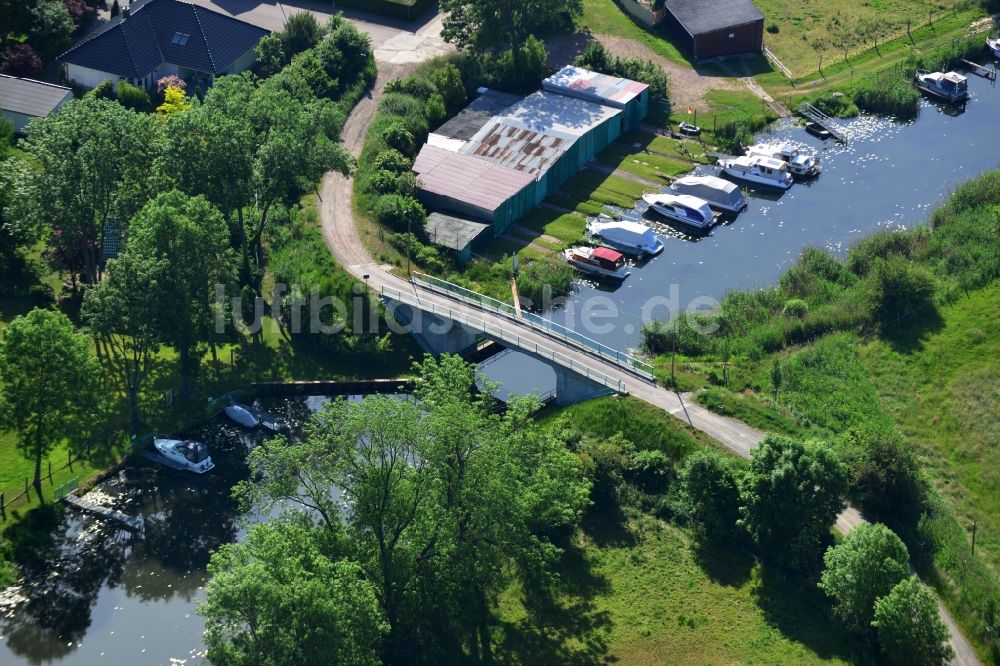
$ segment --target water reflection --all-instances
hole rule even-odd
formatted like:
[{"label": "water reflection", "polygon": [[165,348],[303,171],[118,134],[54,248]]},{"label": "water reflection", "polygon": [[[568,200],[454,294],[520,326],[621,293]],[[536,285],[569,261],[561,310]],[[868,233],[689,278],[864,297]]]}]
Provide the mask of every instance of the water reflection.
[{"label": "water reflection", "polygon": [[[210,554],[221,545],[238,539],[245,524],[261,517],[242,515],[231,496],[231,487],[248,476],[245,454],[267,435],[262,431],[251,432],[218,418],[177,435],[207,443],[217,467],[204,477],[169,469],[140,458],[94,488],[104,503],[130,515],[142,516],[144,528],[140,535],[133,535],[108,522],[70,512],[49,532],[49,539],[21,566],[24,574],[16,600],[0,609],[0,664],[61,662],[69,663],[180,663],[200,656],[202,620],[193,609],[202,596]],[[309,417],[327,398],[304,398],[264,400],[257,406],[288,419],[295,437]]]}]

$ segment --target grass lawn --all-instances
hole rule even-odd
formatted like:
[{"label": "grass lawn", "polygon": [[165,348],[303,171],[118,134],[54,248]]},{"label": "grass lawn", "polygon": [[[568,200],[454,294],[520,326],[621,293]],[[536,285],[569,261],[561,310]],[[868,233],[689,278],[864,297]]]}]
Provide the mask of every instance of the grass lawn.
[{"label": "grass lawn", "polygon": [[994,574],[1000,574],[1000,334],[1000,284],[995,284],[942,309],[943,326],[913,349],[900,350],[883,341],[872,342],[863,349],[862,361],[878,391],[881,401],[907,439],[918,451],[934,483],[966,523],[978,522],[976,550],[993,569]]},{"label": "grass lawn", "polygon": [[[838,42],[825,53],[823,72],[817,74],[818,56],[808,44],[800,40],[800,50],[807,63],[799,69],[788,63],[779,52],[778,57],[793,70],[796,77],[794,86],[778,71],[758,75],[757,80],[772,96],[788,98],[793,106],[801,98],[831,89],[849,87],[857,78],[895,67],[905,62],[908,57],[948,45],[969,32],[971,25],[984,17],[985,13],[981,8],[976,7],[936,17],[931,25],[927,25],[926,8],[919,17],[915,17],[910,38],[905,33],[905,27],[895,38],[879,44],[878,51],[871,47],[871,43],[848,47],[849,58],[844,61],[844,53]],[[895,4],[895,0],[884,0],[889,4]],[[867,7],[873,7],[881,3],[873,3]],[[777,0],[783,3],[791,0]]]},{"label": "grass lawn", "polygon": [[857,2],[853,0],[757,0],[756,5],[765,16],[765,42],[781,61],[795,73],[800,75],[817,69],[819,52],[825,52],[828,61],[844,49],[853,50],[873,43],[872,35],[877,31],[882,42],[889,37],[905,33],[909,18],[913,29],[927,23],[929,10],[936,15],[952,8],[952,3],[946,0],[876,0],[868,2]]},{"label": "grass lawn", "polygon": [[633,174],[651,182],[665,184],[670,182],[671,178],[691,170],[694,165],[690,162],[654,154],[648,154],[634,151],[621,144],[615,144],[605,149],[597,158],[598,163]]},{"label": "grass lawn", "polygon": [[678,47],[670,41],[664,31],[657,29],[648,29],[635,21],[612,0],[582,0],[583,8],[583,15],[576,19],[577,30],[588,30],[594,34],[605,34],[638,41],[662,57],[683,65],[690,66],[690,61]]},{"label": "grass lawn", "polygon": [[623,134],[620,138],[619,142],[638,150],[642,150],[678,160],[704,164],[709,163],[709,159],[704,150],[703,146],[696,141],[688,139],[680,140],[640,131],[631,131]]},{"label": "grass lawn", "polygon": [[849,663],[854,660],[850,639],[829,620],[819,591],[812,586],[806,589],[765,576],[749,555],[741,552],[699,548],[687,531],[643,513],[629,519],[610,511],[595,515],[593,511],[559,562],[561,589],[553,604],[518,589],[509,590],[500,601],[497,656],[502,664],[600,663],[617,662],[631,666],[661,664],[772,664]]},{"label": "grass lawn", "polygon": [[549,197],[549,202],[561,207],[588,215],[594,215],[602,211],[605,204],[631,209],[642,195],[644,189],[642,184],[616,176],[605,174],[585,168],[565,182],[559,191]]}]

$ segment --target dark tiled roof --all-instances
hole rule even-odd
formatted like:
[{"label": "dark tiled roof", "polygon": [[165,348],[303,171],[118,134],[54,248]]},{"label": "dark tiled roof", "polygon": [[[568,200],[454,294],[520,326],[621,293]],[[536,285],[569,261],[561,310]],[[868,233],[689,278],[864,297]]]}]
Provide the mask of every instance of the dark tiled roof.
[{"label": "dark tiled roof", "polygon": [[511,106],[521,101],[519,96],[492,90],[488,90],[477,97],[460,112],[437,129],[434,133],[453,139],[469,140],[487,124],[492,118]]},{"label": "dark tiled roof", "polygon": [[666,6],[668,10],[691,36],[698,35],[741,25],[764,19],[763,15],[750,0],[668,0]]},{"label": "dark tiled roof", "polygon": [[58,60],[130,78],[142,78],[164,62],[195,70],[219,74],[241,55],[253,47],[269,31],[211,10],[179,0],[142,0],[133,3],[127,17],[123,12],[96,30],[80,43],[62,55]]},{"label": "dark tiled roof", "polygon": [[0,74],[0,109],[35,117],[44,117],[56,108],[67,96],[72,97],[72,90],[65,87],[43,82]]}]

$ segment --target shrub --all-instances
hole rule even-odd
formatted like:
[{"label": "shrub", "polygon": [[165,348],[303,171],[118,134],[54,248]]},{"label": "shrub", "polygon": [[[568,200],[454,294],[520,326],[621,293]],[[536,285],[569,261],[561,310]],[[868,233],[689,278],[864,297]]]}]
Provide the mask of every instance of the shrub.
[{"label": "shrub", "polygon": [[270,34],[263,37],[257,44],[255,48],[256,62],[254,66],[255,73],[262,78],[268,78],[278,73],[290,61],[284,50],[284,45],[280,34]]},{"label": "shrub", "polygon": [[697,524],[709,539],[728,540],[740,533],[737,523],[740,516],[740,496],[735,464],[732,460],[711,449],[703,449],[688,457],[680,474],[680,482],[682,501],[690,520]]},{"label": "shrub", "polygon": [[408,172],[412,166],[412,160],[397,150],[391,149],[379,152],[373,159],[371,165],[374,170],[384,170],[398,174]]},{"label": "shrub", "polygon": [[529,263],[520,270],[517,283],[522,304],[525,308],[540,310],[554,296],[560,296],[568,293],[576,276],[572,268],[566,262],[549,259],[541,259]]},{"label": "shrub", "polygon": [[782,313],[787,317],[803,318],[808,312],[808,306],[806,302],[800,299],[795,298],[787,301],[782,309]]},{"label": "shrub", "polygon": [[780,30],[779,25],[775,22],[769,22],[766,28],[767,32],[771,34],[778,34]]},{"label": "shrub", "polygon": [[594,41],[589,44],[586,50],[573,61],[574,65],[587,69],[646,83],[650,86],[650,95],[658,97],[667,97],[667,78],[663,68],[651,61],[633,57],[621,58],[611,55],[600,42]]},{"label": "shrub", "polygon": [[867,275],[876,259],[887,259],[892,256],[899,255],[907,257],[911,257],[912,241],[911,233],[905,230],[894,229],[880,232],[861,240],[849,250],[846,262],[849,270],[854,274],[860,276]]},{"label": "shrub", "polygon": [[430,127],[435,128],[439,126],[447,117],[447,110],[443,99],[440,94],[434,93],[427,101],[425,108],[425,114],[428,120]]},{"label": "shrub", "polygon": [[314,15],[307,11],[303,11],[292,15],[288,18],[280,35],[285,56],[291,58],[298,54],[314,47],[318,44],[323,34],[323,29],[317,21]]},{"label": "shrub", "polygon": [[402,230],[416,230],[421,229],[426,219],[426,212],[419,202],[413,197],[392,194],[379,196],[375,201],[373,211],[378,222],[391,228]]},{"label": "shrub", "polygon": [[0,73],[18,77],[34,77],[41,71],[43,63],[40,57],[29,44],[11,44],[0,56]]},{"label": "shrub", "polygon": [[172,87],[176,88],[182,92],[187,90],[187,84],[183,79],[176,75],[169,75],[161,78],[156,81],[156,92],[161,95],[164,95],[167,88]]},{"label": "shrub", "polygon": [[847,438],[849,449],[856,452],[848,462],[850,473],[850,493],[870,519],[883,522],[904,535],[912,533],[928,503],[929,491],[927,482],[912,451],[903,442],[899,434],[891,430],[875,430],[861,433],[854,431]]},{"label": "shrub", "polygon": [[382,130],[382,139],[387,146],[398,151],[404,155],[412,157],[415,153],[416,145],[413,134],[401,123],[394,123]]},{"label": "shrub", "polygon": [[412,76],[393,80],[386,84],[385,92],[410,96],[425,101],[433,94],[437,93],[438,89],[431,79],[421,76]]},{"label": "shrub", "polygon": [[437,91],[441,96],[445,106],[451,114],[457,111],[466,103],[466,91],[461,74],[455,65],[449,63],[436,69],[431,73],[430,78],[436,87]]},{"label": "shrub", "polygon": [[857,106],[850,97],[840,92],[834,92],[818,96],[812,100],[812,104],[824,113],[831,116],[844,118],[857,116],[859,111]]},{"label": "shrub", "polygon": [[411,195],[415,194],[417,187],[416,176],[410,172],[398,173],[383,169],[379,169],[365,176],[363,182],[363,188],[366,192],[377,195],[392,194]]},{"label": "shrub", "polygon": [[118,83],[117,97],[118,101],[121,105],[134,110],[142,112],[147,112],[152,110],[152,104],[149,96],[147,92],[141,88],[133,86],[123,81]]},{"label": "shrub", "polygon": [[104,80],[86,94],[97,99],[115,100],[117,97],[114,85],[111,80]]},{"label": "shrub", "polygon": [[884,328],[894,325],[905,319],[918,318],[937,311],[933,301],[935,289],[935,280],[927,269],[898,256],[894,256],[887,260],[880,259],[875,262],[872,272],[869,292],[872,310],[874,315]]}]

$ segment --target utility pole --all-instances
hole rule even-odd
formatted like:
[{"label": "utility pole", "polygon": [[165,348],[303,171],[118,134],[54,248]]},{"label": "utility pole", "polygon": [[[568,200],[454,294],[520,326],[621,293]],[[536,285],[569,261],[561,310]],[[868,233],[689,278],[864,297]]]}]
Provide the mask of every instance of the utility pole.
[{"label": "utility pole", "polygon": [[407,275],[408,279],[411,279],[411,260],[410,256],[411,252],[411,243],[412,239],[411,234],[411,220],[407,219],[407,240],[406,244],[407,250]]},{"label": "utility pole", "polygon": [[674,334],[672,337],[671,369],[671,380],[672,388],[676,391],[677,387],[676,383],[675,370],[675,363],[676,345],[678,329],[676,326],[674,330]]}]

